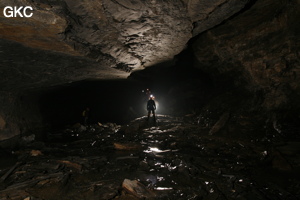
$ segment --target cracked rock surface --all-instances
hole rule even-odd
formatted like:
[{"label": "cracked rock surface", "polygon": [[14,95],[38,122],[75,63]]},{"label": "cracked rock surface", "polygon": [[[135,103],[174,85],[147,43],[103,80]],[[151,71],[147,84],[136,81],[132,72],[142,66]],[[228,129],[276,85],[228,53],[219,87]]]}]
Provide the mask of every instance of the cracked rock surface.
[{"label": "cracked rock surface", "polygon": [[279,1],[275,3],[270,0],[262,0],[256,2],[250,9],[219,26],[202,34],[193,45],[193,51],[197,59],[196,67],[198,67],[212,75],[216,81],[222,80],[232,80],[233,84],[240,88],[243,87],[251,91],[255,91],[255,95],[260,96],[264,108],[270,109],[295,109],[299,105],[291,99],[297,99],[299,96],[299,70],[300,66],[299,59],[299,36],[300,30],[295,25],[299,18],[300,3],[296,1]]},{"label": "cracked rock surface", "polygon": [[[195,35],[215,26],[239,11],[246,5],[247,1],[225,0],[206,1],[194,0],[189,1],[175,0],[162,1],[158,0],[145,1],[137,0],[103,0],[93,1],[65,0],[61,1],[41,0],[34,1],[23,0],[14,2],[14,6],[30,6],[34,9],[32,18],[5,18],[2,11],[0,17],[0,38],[3,44],[8,40],[20,43],[29,49],[24,51],[32,52],[31,48],[40,50],[44,50],[56,53],[61,53],[73,56],[84,56],[94,59],[99,66],[94,65],[93,69],[114,67],[123,71],[127,72],[156,64],[173,59],[174,55],[178,54],[185,48],[188,41]],[[95,78],[95,76],[82,71],[82,78],[75,73],[70,72],[67,79],[64,73],[58,72],[55,68],[40,64],[38,67],[43,71],[47,71],[60,79],[65,79],[65,83],[76,79]],[[55,59],[47,59],[47,65],[58,65],[64,71],[72,71],[73,66],[64,59],[59,62]],[[22,68],[27,71],[35,70],[31,62],[26,59],[22,61]],[[1,59],[0,68],[4,76],[11,78],[10,74],[6,74],[7,63]],[[0,3],[1,11],[6,6],[11,4],[11,0],[5,0]],[[5,45],[1,45],[1,53],[15,51],[8,49]],[[34,53],[25,56],[29,57],[38,56]],[[36,80],[36,87],[40,86]],[[13,59],[21,61],[18,57]],[[31,81],[24,77],[25,81]],[[111,78],[105,76],[100,78]],[[39,70],[35,73],[40,74]]]}]

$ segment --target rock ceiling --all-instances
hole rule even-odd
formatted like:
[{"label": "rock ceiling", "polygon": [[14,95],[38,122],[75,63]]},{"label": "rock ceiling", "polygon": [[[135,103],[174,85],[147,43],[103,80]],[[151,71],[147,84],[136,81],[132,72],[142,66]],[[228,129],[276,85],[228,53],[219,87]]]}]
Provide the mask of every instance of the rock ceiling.
[{"label": "rock ceiling", "polygon": [[[244,8],[251,1],[243,0],[119,0],[62,0],[58,1],[48,0],[22,0],[16,1],[8,0],[1,0],[0,5],[1,10],[0,19],[0,70],[1,74],[0,89],[5,90],[56,85],[91,78],[106,79],[127,77],[131,71],[140,69],[170,60],[184,49],[192,37],[219,24]],[[2,11],[7,5],[14,6],[32,6],[34,15],[30,18],[6,18]]]}]

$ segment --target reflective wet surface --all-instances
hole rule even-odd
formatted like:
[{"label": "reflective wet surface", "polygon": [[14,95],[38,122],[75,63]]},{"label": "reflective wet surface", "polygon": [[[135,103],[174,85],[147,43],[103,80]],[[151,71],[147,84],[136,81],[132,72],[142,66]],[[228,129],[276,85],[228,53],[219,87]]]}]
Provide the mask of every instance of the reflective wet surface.
[{"label": "reflective wet surface", "polygon": [[[112,123],[91,125],[87,127],[77,125],[64,130],[49,133],[46,142],[31,141],[27,143],[26,148],[13,152],[3,152],[1,164],[1,184],[0,199],[114,199],[266,199],[300,199],[299,169],[300,161],[298,154],[300,150],[299,143],[295,141],[277,146],[266,139],[252,139],[248,137],[238,137],[219,135],[209,135],[209,129],[198,124],[179,118],[161,115],[156,122],[140,118],[122,127]],[[129,187],[134,187],[132,192]]]}]

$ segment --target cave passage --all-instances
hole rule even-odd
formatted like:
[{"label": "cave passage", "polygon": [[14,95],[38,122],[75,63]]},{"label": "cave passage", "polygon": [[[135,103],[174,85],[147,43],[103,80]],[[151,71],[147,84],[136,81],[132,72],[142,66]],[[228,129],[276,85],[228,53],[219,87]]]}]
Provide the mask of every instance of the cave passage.
[{"label": "cave passage", "polygon": [[[93,124],[105,122],[111,122],[119,124],[124,124],[136,118],[147,115],[146,105],[149,98],[150,94],[154,95],[157,106],[156,110],[157,114],[180,116],[187,114],[195,113],[210,97],[214,90],[214,87],[209,78],[204,73],[199,70],[191,68],[190,61],[186,59],[186,61],[182,60],[175,65],[171,65],[166,63],[162,63],[140,72],[133,73],[127,80],[108,80],[104,81],[88,80],[51,88],[36,94],[39,98],[39,105],[44,122],[54,129],[58,129],[69,125],[73,125],[77,123],[83,124],[82,117],[82,111],[89,106],[90,110],[90,116],[89,123]],[[180,62],[185,62],[185,69],[181,69],[183,64]],[[185,53],[179,57],[185,57]],[[149,95],[146,90],[150,91]]]},{"label": "cave passage", "polygon": [[[17,200],[27,196],[33,199],[117,199],[121,198],[140,199],[195,199],[200,198],[209,199],[213,198],[237,199],[242,197],[246,199],[272,199],[276,198],[297,199],[292,193],[298,191],[297,182],[300,176],[299,169],[292,170],[291,160],[295,161],[295,153],[300,149],[297,140],[274,150],[271,143],[282,140],[285,129],[272,121],[264,122],[260,113],[244,111],[245,105],[254,103],[247,92],[233,89],[231,83],[217,85],[202,71],[187,67],[183,70],[182,65],[189,63],[181,60],[174,65],[161,66],[134,73],[126,80],[110,80],[102,81],[88,80],[32,92],[32,96],[38,99],[37,103],[44,123],[48,128],[39,133],[33,132],[22,135],[11,156],[6,151],[1,152],[3,161],[0,167],[0,174],[4,189],[0,193],[0,197],[6,199],[16,196]],[[147,120],[146,102],[150,96],[146,93],[147,88],[151,90],[158,105],[155,122],[153,117]],[[82,111],[87,107],[91,108],[89,124],[83,124]]]},{"label": "cave passage", "polygon": [[145,109],[143,95],[142,91],[144,87],[133,82],[127,81],[115,81],[84,81],[62,88],[57,88],[41,97],[40,101],[41,111],[45,121],[55,127],[60,128],[69,124],[82,123],[82,112],[86,107],[90,107],[90,124],[94,124],[98,122],[112,122],[122,124],[142,114],[143,108]]},{"label": "cave passage", "polygon": [[[33,8],[33,15],[29,17],[6,17],[0,12],[0,200],[137,200],[142,199],[181,200],[225,200],[229,199],[252,200],[300,200],[300,78],[299,29],[300,9],[300,0],[237,0],[220,1],[198,0],[147,1],[135,0],[87,0],[83,1],[61,0],[27,0],[17,1],[5,0],[0,2],[0,10],[7,6],[22,7],[29,6]],[[150,94],[155,96],[156,108],[156,117],[147,118],[146,106]]]}]

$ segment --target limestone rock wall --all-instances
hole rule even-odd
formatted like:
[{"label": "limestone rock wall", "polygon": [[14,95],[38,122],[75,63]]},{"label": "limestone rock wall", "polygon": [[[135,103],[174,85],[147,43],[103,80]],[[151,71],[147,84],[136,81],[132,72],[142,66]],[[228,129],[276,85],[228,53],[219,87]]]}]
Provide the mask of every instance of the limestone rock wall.
[{"label": "limestone rock wall", "polygon": [[[300,16],[299,7],[299,0],[282,0],[278,1],[266,0],[153,0],[146,1],[138,0],[64,0],[60,1],[44,0],[22,0],[14,2],[16,6],[31,5],[34,9],[34,18],[5,18],[0,12],[0,70],[1,74],[0,85],[1,98],[0,117],[0,123],[1,137],[6,138],[6,132],[9,137],[20,134],[27,127],[33,127],[37,124],[42,123],[37,109],[31,109],[36,113],[32,116],[27,108],[36,107],[32,100],[29,104],[20,100],[20,92],[25,93],[32,90],[56,86],[87,79],[105,79],[126,78],[132,70],[139,69],[172,60],[174,56],[186,48],[188,40],[192,46],[196,61],[195,66],[210,75],[217,84],[222,85],[221,80],[252,92],[261,98],[261,106],[269,110],[276,109],[291,109],[298,104],[297,100],[300,96],[299,87],[299,34],[300,30],[298,23]],[[12,1],[4,0],[0,2],[1,10]]]},{"label": "limestone rock wall", "polygon": [[69,16],[73,16],[66,35],[70,43],[86,54],[94,57],[99,60],[96,56],[102,53],[112,56],[120,66],[126,66],[125,70],[136,69],[153,65],[173,59],[173,56],[181,52],[185,47],[190,38],[220,23],[225,19],[228,18],[243,8],[247,2],[246,0],[241,1],[231,0],[208,1],[194,0],[187,1],[175,0],[169,1],[156,0],[144,1],[122,0],[104,0],[95,2],[66,0],[67,5],[70,12]]},{"label": "limestone rock wall", "polygon": [[40,0],[34,1],[24,0],[16,2],[12,5],[10,0],[5,0],[0,2],[1,11],[7,5],[16,6],[30,6],[34,9],[32,18],[5,18],[1,12],[0,17],[0,38],[16,41],[30,47],[76,55],[84,55],[95,59],[101,63],[108,58],[115,60],[105,64],[107,68],[112,66],[127,71],[149,66],[173,59],[173,56],[181,52],[185,47],[191,37],[213,27],[238,12],[247,4],[248,0],[216,0],[212,1],[194,0],[169,0],[165,1],[159,0],[141,1],[143,0],[100,0],[96,1],[86,0],[66,0],[62,1]]},{"label": "limestone rock wall", "polygon": [[[27,127],[33,127],[42,121],[34,117],[39,115],[37,110],[32,109],[35,114],[26,111],[28,107],[27,103],[18,100],[19,96],[34,90],[45,90],[49,87],[66,84],[77,81],[89,79],[123,79],[128,77],[130,71],[171,60],[186,47],[187,43],[192,37],[222,22],[241,10],[249,2],[245,0],[216,0],[212,1],[194,0],[71,0],[56,1],[52,0],[20,0],[16,1],[6,0],[0,0],[0,7],[0,90],[1,94],[0,119],[0,140],[20,134]],[[34,15],[30,18],[5,18],[3,11],[5,6],[32,6]],[[22,123],[24,118],[27,123]],[[32,102],[28,102],[33,106]]]},{"label": "limestone rock wall", "polygon": [[296,101],[300,94],[300,84],[299,80],[300,66],[299,41],[300,29],[297,22],[300,17],[300,5],[299,1],[281,1],[259,0],[250,9],[231,19],[219,26],[204,33],[199,36],[193,46],[194,53],[196,57],[197,62],[196,66],[209,73],[218,82],[221,80],[229,80],[238,87],[243,87],[253,92],[260,93],[261,98],[263,99],[262,106],[268,110],[277,109],[290,109],[294,106],[299,107]]},{"label": "limestone rock wall", "polygon": [[8,139],[19,135],[23,136],[29,134],[40,134],[38,131],[42,130],[43,123],[43,119],[39,111],[38,100],[35,96],[27,95],[22,95],[22,96],[8,92],[0,92],[0,141]]}]

